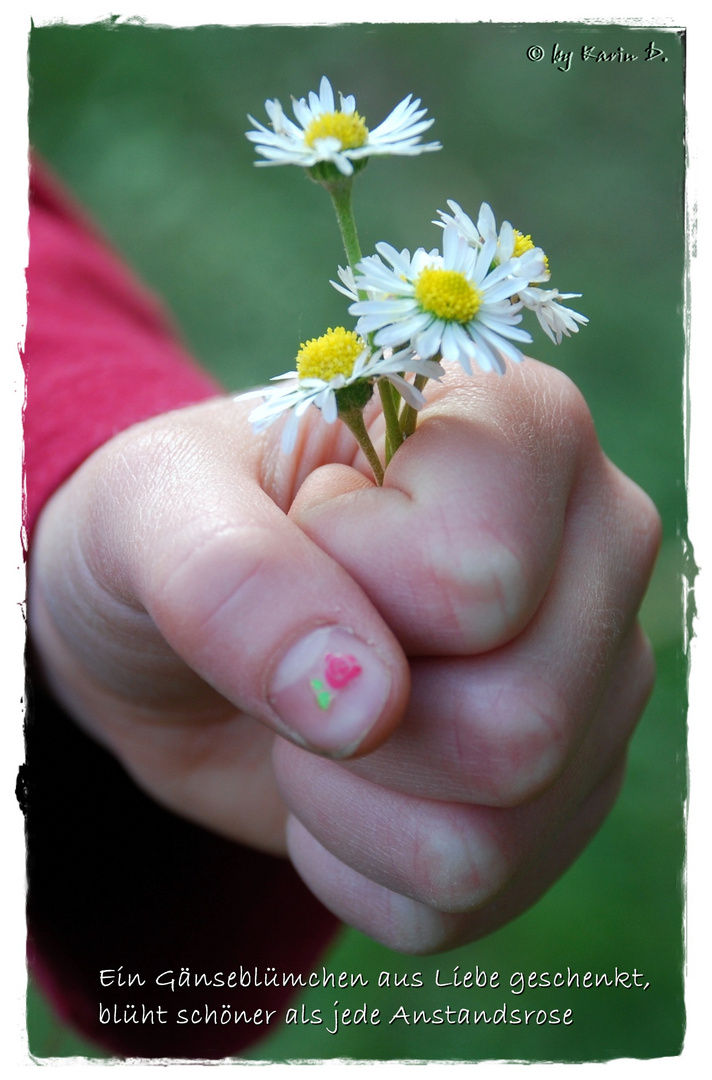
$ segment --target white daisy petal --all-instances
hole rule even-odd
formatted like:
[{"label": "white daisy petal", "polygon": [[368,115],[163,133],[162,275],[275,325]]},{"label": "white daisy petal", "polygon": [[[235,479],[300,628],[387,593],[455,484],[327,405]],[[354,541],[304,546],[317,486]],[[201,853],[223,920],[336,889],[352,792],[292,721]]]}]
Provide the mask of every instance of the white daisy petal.
[{"label": "white daisy petal", "polygon": [[500,320],[484,316],[478,320],[478,325],[502,337],[523,342],[530,343],[532,339],[528,331]]},{"label": "white daisy petal", "polygon": [[413,339],[413,346],[420,356],[429,359],[439,351],[442,342],[443,332],[447,324],[440,319],[434,319],[429,326],[419,333],[416,334]]},{"label": "white daisy petal", "polygon": [[282,432],[281,443],[282,452],[289,455],[295,447],[299,423],[299,418],[293,411],[289,416]]},{"label": "white daisy petal", "polygon": [[323,76],[320,83],[319,101],[322,111],[327,112],[333,112],[335,109],[335,102],[333,90],[329,81],[326,76]]},{"label": "white daisy petal", "polygon": [[515,279],[510,278],[490,283],[488,281],[487,294],[489,303],[496,303],[511,298],[513,295],[518,294],[521,288],[521,283]]},{"label": "white daisy petal", "polygon": [[488,328],[482,325],[479,329],[481,337],[491,345],[493,350],[515,363],[521,363],[524,358],[522,353],[502,336],[491,332]]},{"label": "white daisy petal", "polygon": [[499,261],[506,262],[513,256],[515,247],[515,231],[510,222],[506,221],[502,223],[499,235]]},{"label": "white daisy petal", "polygon": [[478,251],[476,265],[473,277],[478,284],[483,282],[489,274],[496,250],[497,244],[496,239],[490,238],[486,238],[482,246]]},{"label": "white daisy petal", "polygon": [[327,423],[331,423],[335,422],[338,416],[338,409],[335,395],[332,390],[331,392],[326,392],[320,396],[320,400],[314,402],[321,410],[323,418]]},{"label": "white daisy petal", "polygon": [[398,374],[392,374],[388,379],[398,390],[402,398],[414,409],[419,410],[424,406],[426,400],[422,392]]},{"label": "white daisy petal", "polygon": [[457,228],[451,226],[447,226],[444,231],[443,240],[443,255],[444,267],[455,270],[460,268],[457,265],[459,253],[467,251],[467,244],[459,235]]},{"label": "white daisy petal", "polygon": [[405,314],[418,309],[416,299],[408,297],[398,298],[394,297],[382,300],[375,299],[355,302],[349,308],[349,313],[356,315],[367,315],[376,319],[387,320],[400,314]]},{"label": "white daisy petal", "polygon": [[358,301],[358,292],[355,283],[353,272],[350,267],[345,268],[339,267],[337,272],[342,284],[330,280],[330,284],[339,292],[346,296],[349,300]]},{"label": "white daisy petal", "polygon": [[486,372],[491,371],[495,371],[503,375],[506,367],[498,350],[492,347],[491,342],[484,336],[479,327],[476,332],[476,342],[477,346],[476,361],[481,370]]},{"label": "white daisy petal", "polygon": [[[292,110],[298,123],[302,129],[307,129],[314,119],[314,113],[304,99],[296,99],[292,98]],[[299,132],[299,127],[296,131]]]},{"label": "white daisy petal", "polygon": [[476,226],[472,220],[454,200],[448,200],[448,205],[452,212],[452,216],[438,210],[441,220],[440,222],[433,222],[444,228],[448,224],[455,224],[458,228],[460,232],[469,243],[477,247],[481,245],[482,239]]},{"label": "white daisy petal", "polygon": [[426,328],[432,320],[432,314],[419,312],[408,319],[394,322],[377,331],[374,339],[377,344],[385,348],[398,346],[412,340]]},{"label": "white daisy petal", "polygon": [[467,363],[468,353],[462,348],[461,339],[457,332],[458,324],[454,323],[450,323],[446,325],[442,334],[441,353],[444,360],[452,361],[462,363],[463,358]]},{"label": "white daisy petal", "polygon": [[406,369],[416,374],[422,375],[428,379],[440,380],[444,376],[445,372],[440,363],[430,360],[422,358],[416,354],[411,354],[411,358],[407,364]]},{"label": "white daisy petal", "polygon": [[400,274],[407,275],[410,265],[410,254],[408,250],[404,249],[400,252],[389,244],[384,242],[376,243],[376,251]]},{"label": "white daisy petal", "polygon": [[519,363],[523,361],[524,357],[520,350],[513,345],[500,335],[494,334],[486,327],[482,326],[478,327],[480,344],[485,342],[490,346],[491,352],[497,356],[503,369],[505,366],[504,361],[507,359],[515,363]]},{"label": "white daisy petal", "polygon": [[493,238],[497,238],[496,220],[493,212],[488,203],[482,203],[479,213],[477,224],[478,231],[484,241]]}]

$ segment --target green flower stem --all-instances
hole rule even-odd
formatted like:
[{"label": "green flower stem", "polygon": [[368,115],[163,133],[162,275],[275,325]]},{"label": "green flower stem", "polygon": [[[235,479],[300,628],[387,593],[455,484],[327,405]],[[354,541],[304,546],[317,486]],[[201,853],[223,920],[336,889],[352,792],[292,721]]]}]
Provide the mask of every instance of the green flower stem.
[{"label": "green flower stem", "polygon": [[403,441],[403,436],[398,415],[397,391],[387,379],[382,378],[377,381],[386,427],[386,465],[387,465]]},{"label": "green flower stem", "polygon": [[[400,419],[399,427],[402,433],[402,439],[404,440],[414,433],[416,426],[418,414],[417,410],[408,404],[405,404]],[[419,374],[415,376],[414,385],[416,388],[422,391],[428,380],[427,376]]]},{"label": "green flower stem", "polygon": [[[325,184],[330,194],[337,218],[346,254],[351,270],[354,271],[362,256],[353,211],[351,194],[353,181],[353,177],[345,177]],[[387,380],[379,379],[378,385],[386,427],[386,466],[403,440],[398,415],[397,392]],[[366,293],[359,292],[359,297],[365,299]]]},{"label": "green flower stem", "polygon": [[339,411],[339,417],[350,429],[364,453],[373,471],[377,485],[382,487],[384,476],[384,469],[379,459],[364,423],[362,411],[358,408]]},{"label": "green flower stem", "polygon": [[352,177],[346,177],[326,184],[335,210],[347,258],[353,272],[362,257],[352,205],[351,193],[353,181]]}]

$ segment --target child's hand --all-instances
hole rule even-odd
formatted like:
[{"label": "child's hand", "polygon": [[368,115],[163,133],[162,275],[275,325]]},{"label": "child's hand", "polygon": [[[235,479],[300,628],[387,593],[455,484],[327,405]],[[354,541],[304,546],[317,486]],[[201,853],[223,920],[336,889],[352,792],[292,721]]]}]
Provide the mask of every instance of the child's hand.
[{"label": "child's hand", "polygon": [[[515,916],[541,893],[580,851],[614,800],[627,743],[652,684],[652,661],[634,619],[657,549],[659,521],[647,498],[603,458],[581,397],[557,371],[529,362],[503,376],[452,377],[446,387],[435,387],[418,431],[394,458],[381,491],[351,466],[351,437],[338,425],[326,428],[315,411],[293,456],[281,456],[275,428],[256,439],[246,423],[251,403],[216,402],[168,415],[127,431],[92,456],[44,509],[32,550],[30,625],[51,684],[75,718],[116,753],[137,781],[162,804],[228,836],[273,851],[284,850],[285,803],[290,808],[289,851],[307,883],[342,917],[398,949],[427,951],[476,937]],[[273,733],[285,734],[332,758],[360,755],[346,765],[302,750]]]},{"label": "child's hand", "polygon": [[335,465],[307,478],[291,511],[292,519],[362,585],[410,655],[413,690],[404,723],[378,751],[347,766],[311,757],[281,742],[275,749],[277,780],[293,815],[287,825],[292,862],[316,894],[343,919],[400,951],[432,951],[471,941],[510,920],[536,900],[582,850],[611,807],[622,779],[628,741],[653,685],[652,652],[635,619],[659,544],[659,518],[648,498],[603,456],[584,400],[568,380],[551,368],[529,361],[502,377],[451,378],[448,390],[438,389],[417,433],[393,458],[385,491],[374,491],[357,475]]}]

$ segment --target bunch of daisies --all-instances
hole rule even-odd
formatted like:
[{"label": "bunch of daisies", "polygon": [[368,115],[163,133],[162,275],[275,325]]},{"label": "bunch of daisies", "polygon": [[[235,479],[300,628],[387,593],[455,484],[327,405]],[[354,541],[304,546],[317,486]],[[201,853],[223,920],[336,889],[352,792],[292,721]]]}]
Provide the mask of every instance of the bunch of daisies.
[{"label": "bunch of daisies", "polygon": [[256,129],[246,133],[263,159],[257,165],[299,164],[329,192],[338,220],[348,262],[332,285],[351,301],[347,312],[356,319],[352,328],[336,327],[300,346],[295,369],[273,379],[271,386],[257,393],[264,399],[249,418],[257,431],[286,416],[281,442],[285,453],[294,449],[300,419],[313,404],[328,424],[340,419],[349,426],[367,457],[377,482],[382,484],[384,468],[366,428],[362,413],[377,387],[386,423],[385,464],[415,429],[418,411],[426,404],[423,389],[428,380],[443,376],[441,361],[457,363],[470,375],[473,363],[483,370],[505,373],[507,363],[522,362],[520,346],[533,340],[521,326],[523,309],[530,309],[547,335],[557,344],[589,320],[561,302],[579,295],[548,288],[550,273],[545,253],[506,220],[499,229],[489,204],[482,203],[476,222],[455,202],[448,199],[449,212],[439,211],[435,224],[442,228],[442,249],[397,250],[388,243],[376,243],[375,254],[362,257],[350,198],[354,177],[372,155],[415,155],[442,149],[437,142],[422,143],[421,136],[432,124],[419,100],[407,96],[373,132],[356,110],[354,97],[341,95],[338,109],[330,82],[324,77],[318,93],[292,103],[296,123],[286,116],[278,100],[265,102],[270,128],[250,118]]}]

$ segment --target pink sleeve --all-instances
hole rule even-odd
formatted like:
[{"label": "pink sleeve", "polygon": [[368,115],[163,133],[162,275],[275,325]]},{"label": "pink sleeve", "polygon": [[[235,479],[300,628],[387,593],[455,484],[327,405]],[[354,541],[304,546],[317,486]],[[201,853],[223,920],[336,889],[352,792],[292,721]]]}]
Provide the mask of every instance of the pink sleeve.
[{"label": "pink sleeve", "polygon": [[137,283],[46,170],[35,162],[31,170],[30,253],[28,272],[28,320],[24,356],[27,391],[25,434],[28,533],[47,498],[88,455],[118,432],[136,422],[217,394],[221,388],[184,352],[157,301]]}]

